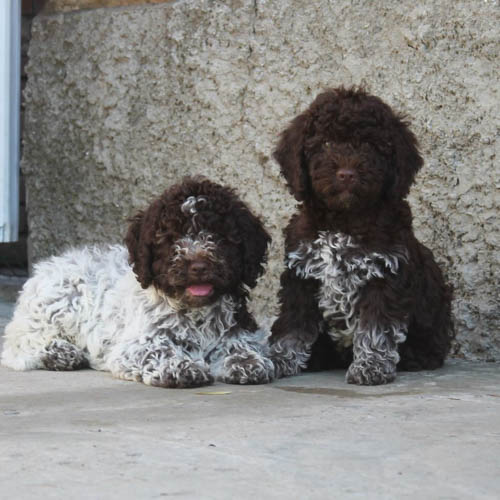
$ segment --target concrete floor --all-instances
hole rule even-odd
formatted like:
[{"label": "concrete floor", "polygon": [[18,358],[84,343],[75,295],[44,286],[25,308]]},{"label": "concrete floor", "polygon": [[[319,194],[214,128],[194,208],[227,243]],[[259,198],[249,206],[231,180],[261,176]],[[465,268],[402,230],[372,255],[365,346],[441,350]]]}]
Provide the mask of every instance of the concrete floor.
[{"label": "concrete floor", "polygon": [[[402,373],[391,386],[358,387],[345,384],[343,371],[309,374],[282,380],[266,386],[232,386],[221,384],[201,389],[183,390],[159,389],[113,379],[107,374],[89,370],[64,373],[40,371],[19,373],[0,367],[0,499],[152,499],[157,498],[222,499],[495,499],[500,498],[500,365],[450,361],[442,370],[412,374]],[[14,285],[0,282],[0,333],[11,312]]]}]

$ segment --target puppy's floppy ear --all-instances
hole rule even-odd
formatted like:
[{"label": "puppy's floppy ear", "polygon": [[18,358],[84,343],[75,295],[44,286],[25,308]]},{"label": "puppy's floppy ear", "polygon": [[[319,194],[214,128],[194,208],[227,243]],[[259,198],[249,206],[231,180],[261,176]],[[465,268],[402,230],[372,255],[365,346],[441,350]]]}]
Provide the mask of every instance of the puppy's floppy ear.
[{"label": "puppy's floppy ear", "polygon": [[271,241],[270,237],[259,218],[254,215],[244,206],[237,210],[236,218],[241,237],[241,245],[243,253],[243,281],[249,288],[254,288],[258,277],[265,271],[263,266],[267,260],[266,254],[268,245]]},{"label": "puppy's floppy ear", "polygon": [[392,135],[394,178],[391,186],[389,190],[390,196],[399,199],[405,198],[408,194],[411,186],[414,181],[415,176],[424,163],[418,149],[418,142],[415,136],[410,130],[408,124],[402,118],[397,117],[394,122]]},{"label": "puppy's floppy ear", "polygon": [[308,172],[304,154],[304,143],[309,135],[313,120],[310,112],[306,111],[294,119],[289,126],[282,134],[277,147],[273,154],[274,157],[280,166],[281,171],[287,182],[290,191],[298,201],[302,201],[307,197],[308,185]]},{"label": "puppy's floppy ear", "polygon": [[125,243],[129,253],[129,261],[138,280],[142,288],[146,288],[152,283],[153,277],[152,271],[153,255],[153,241],[156,229],[157,222],[162,209],[162,204],[160,200],[156,200],[146,211],[141,211],[129,219],[130,224],[125,239]]}]

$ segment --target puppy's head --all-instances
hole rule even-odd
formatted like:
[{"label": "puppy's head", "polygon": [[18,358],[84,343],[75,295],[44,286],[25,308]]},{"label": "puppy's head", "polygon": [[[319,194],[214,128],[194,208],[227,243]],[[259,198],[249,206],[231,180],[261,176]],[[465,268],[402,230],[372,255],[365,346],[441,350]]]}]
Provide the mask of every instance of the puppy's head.
[{"label": "puppy's head", "polygon": [[262,272],[270,239],[261,222],[236,195],[233,190],[201,178],[186,178],[183,182],[170,188],[145,210],[140,212],[132,218],[125,240],[134,271],[143,289],[152,285],[185,307],[199,307],[210,304],[226,293],[245,294],[245,287],[253,288]]},{"label": "puppy's head", "polygon": [[307,110],[295,118],[282,134],[274,155],[288,184],[290,190],[297,200],[307,202],[315,198],[331,210],[345,210],[366,209],[380,201],[402,199],[407,195],[416,174],[423,162],[418,150],[417,140],[401,117],[397,115],[380,99],[361,90],[340,88],[327,91],[319,95]]}]

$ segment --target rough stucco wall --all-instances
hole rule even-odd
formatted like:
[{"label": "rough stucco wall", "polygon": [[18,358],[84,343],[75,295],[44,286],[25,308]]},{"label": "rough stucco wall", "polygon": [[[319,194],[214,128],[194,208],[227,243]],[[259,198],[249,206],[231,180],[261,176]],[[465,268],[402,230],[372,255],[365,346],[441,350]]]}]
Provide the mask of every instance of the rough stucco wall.
[{"label": "rough stucco wall", "polygon": [[456,288],[455,310],[459,335],[455,353],[474,359],[500,359],[500,335],[498,331],[498,169],[496,160],[498,129],[498,3],[493,1],[419,2],[391,0],[385,2],[357,1],[193,1],[39,16],[34,23],[30,57],[23,167],[27,180],[32,257],[35,261],[68,245],[121,240],[125,227],[125,218],[173,182],[189,173],[200,173],[238,188],[243,198],[263,217],[274,238],[268,272],[254,295],[254,306],[260,317],[274,312],[282,257],[282,231],[295,205],[284,187],[277,166],[270,156],[280,130],[326,86],[362,84],[410,117],[426,162],[411,195],[417,234],[432,249]]}]

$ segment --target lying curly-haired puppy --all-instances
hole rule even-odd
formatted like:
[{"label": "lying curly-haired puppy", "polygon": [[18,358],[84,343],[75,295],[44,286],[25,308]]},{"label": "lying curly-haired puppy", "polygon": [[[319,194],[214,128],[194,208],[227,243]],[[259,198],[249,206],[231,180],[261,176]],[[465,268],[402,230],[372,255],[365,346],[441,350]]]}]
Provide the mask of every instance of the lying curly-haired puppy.
[{"label": "lying curly-haired puppy", "polygon": [[261,223],[231,189],[200,178],[189,178],[167,190],[145,210],[133,217],[125,240],[127,248],[117,245],[105,249],[87,248],[71,251],[38,264],[33,277],[27,281],[21,294],[12,321],[6,328],[2,364],[17,370],[41,369],[72,370],[87,366],[99,370],[108,370],[116,377],[162,387],[194,387],[211,383],[215,378],[224,382],[247,384],[268,382],[274,366],[266,356],[266,340],[246,306],[248,288],[253,288],[262,271],[270,238]]},{"label": "lying curly-haired puppy", "polygon": [[280,295],[281,313],[272,328],[271,342],[277,377],[293,375],[305,367],[320,369],[349,366],[346,377],[348,383],[373,385],[387,383],[395,379],[396,366],[404,370],[434,369],[441,366],[449,350],[453,332],[450,311],[451,295],[430,250],[417,241],[413,233],[410,207],[405,200],[415,176],[423,163],[417,147],[417,141],[405,122],[378,98],[367,94],[362,90],[338,88],[321,93],[306,111],[295,118],[283,133],[274,155],[293,195],[302,204],[285,231],[286,243],[286,271],[282,274]]}]

